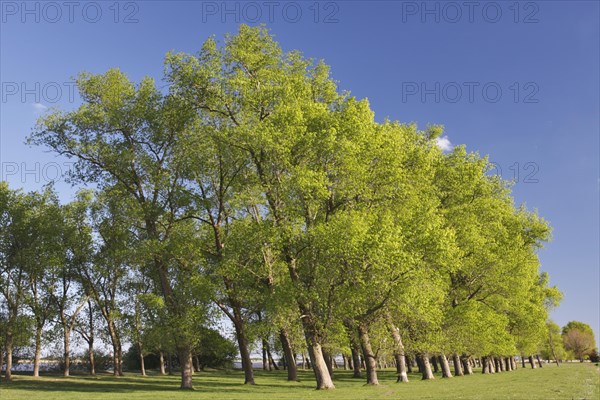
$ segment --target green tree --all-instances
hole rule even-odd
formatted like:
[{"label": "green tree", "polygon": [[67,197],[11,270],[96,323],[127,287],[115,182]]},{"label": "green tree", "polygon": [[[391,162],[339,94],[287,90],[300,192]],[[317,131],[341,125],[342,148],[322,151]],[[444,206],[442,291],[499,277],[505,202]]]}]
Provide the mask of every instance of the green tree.
[{"label": "green tree", "polygon": [[571,321],[562,328],[562,336],[564,345],[566,350],[572,351],[576,358],[583,362],[585,357],[590,355],[595,348],[595,339],[593,329],[588,325],[579,321]]}]

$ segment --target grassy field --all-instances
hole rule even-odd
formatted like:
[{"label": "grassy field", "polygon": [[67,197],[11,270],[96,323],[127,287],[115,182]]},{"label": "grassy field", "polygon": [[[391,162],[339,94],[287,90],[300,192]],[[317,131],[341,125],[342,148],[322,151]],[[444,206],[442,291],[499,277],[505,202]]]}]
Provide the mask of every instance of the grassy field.
[{"label": "grassy field", "polygon": [[300,371],[301,382],[285,382],[285,371],[271,372],[256,371],[257,386],[244,386],[242,372],[207,371],[196,374],[194,379],[195,391],[178,391],[178,376],[161,376],[151,375],[145,378],[131,373],[118,379],[106,374],[96,377],[80,376],[65,378],[54,376],[43,376],[37,379],[26,375],[14,375],[14,380],[11,384],[0,383],[0,400],[19,399],[35,400],[66,399],[240,399],[382,399],[396,398],[405,400],[414,399],[495,399],[600,399],[600,376],[598,366],[590,363],[583,364],[575,363],[560,366],[548,365],[541,369],[532,370],[520,368],[514,372],[485,375],[478,373],[474,375],[443,380],[439,375],[432,381],[421,381],[418,374],[412,374],[409,384],[396,384],[393,370],[380,371],[380,385],[376,387],[365,386],[363,380],[352,379],[349,372],[336,370],[334,379],[337,389],[330,391],[317,391],[313,389],[312,374],[308,371]]}]

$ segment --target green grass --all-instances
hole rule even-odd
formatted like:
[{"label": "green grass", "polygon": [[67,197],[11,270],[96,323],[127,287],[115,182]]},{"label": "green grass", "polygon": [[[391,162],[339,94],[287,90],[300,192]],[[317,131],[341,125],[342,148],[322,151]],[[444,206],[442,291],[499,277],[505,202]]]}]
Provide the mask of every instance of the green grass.
[{"label": "green grass", "polygon": [[130,373],[118,379],[105,374],[97,377],[79,376],[64,378],[50,375],[35,379],[26,375],[13,375],[14,381],[8,384],[0,384],[0,400],[21,399],[31,400],[40,399],[161,399],[382,399],[480,399],[490,400],[503,399],[600,399],[600,376],[598,366],[590,363],[576,364],[548,365],[541,369],[532,370],[520,368],[516,371],[491,375],[476,374],[471,376],[443,379],[438,375],[434,381],[421,381],[418,374],[411,374],[409,384],[396,384],[393,370],[380,371],[380,385],[376,387],[365,386],[363,380],[352,379],[349,372],[336,370],[334,379],[337,389],[330,391],[315,391],[311,371],[300,371],[301,382],[286,382],[285,371],[271,372],[256,371],[257,386],[243,386],[243,374],[238,371],[227,372],[219,371],[202,372],[194,376],[195,391],[178,391],[178,376],[153,376],[143,377]]}]

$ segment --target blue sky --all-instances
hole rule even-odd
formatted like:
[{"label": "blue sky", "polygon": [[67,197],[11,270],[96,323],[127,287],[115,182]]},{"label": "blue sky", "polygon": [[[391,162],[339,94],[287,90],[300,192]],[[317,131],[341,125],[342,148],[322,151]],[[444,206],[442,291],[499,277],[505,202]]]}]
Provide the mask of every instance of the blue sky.
[{"label": "blue sky", "polygon": [[[299,49],[308,57],[326,60],[341,87],[360,98],[368,97],[379,121],[387,117],[405,122],[445,124],[447,141],[490,156],[506,179],[515,178],[514,197],[552,222],[554,239],[541,253],[542,267],[565,294],[563,305],[551,315],[561,326],[570,320],[581,320],[593,326],[600,340],[599,211],[600,10],[598,1],[479,2],[345,1],[208,2],[172,1],[72,2],[24,2],[1,1],[0,60],[2,91],[0,122],[0,157],[3,177],[14,187],[36,190],[70,165],[39,148],[29,148],[23,143],[39,115],[49,107],[74,108],[80,100],[72,91],[72,77],[81,71],[100,73],[117,66],[137,81],[147,74],[161,81],[164,55],[169,50],[196,52],[207,37],[236,31],[239,23],[266,23],[285,50]],[[63,199],[68,200],[74,192],[67,184],[57,183]]]}]

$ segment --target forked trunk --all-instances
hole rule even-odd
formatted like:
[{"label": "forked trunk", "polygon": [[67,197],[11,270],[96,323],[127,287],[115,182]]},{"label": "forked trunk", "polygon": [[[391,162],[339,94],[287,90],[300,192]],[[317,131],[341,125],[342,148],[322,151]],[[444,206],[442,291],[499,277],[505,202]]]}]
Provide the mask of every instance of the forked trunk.
[{"label": "forked trunk", "polygon": [[460,358],[458,354],[456,353],[453,354],[454,376],[462,376],[464,375],[463,372]]},{"label": "forked trunk", "polygon": [[416,356],[419,358],[420,362],[419,362],[422,374],[422,380],[427,380],[434,379],[434,377],[429,360],[429,355],[426,353],[422,353]]},{"label": "forked trunk", "polygon": [[291,347],[288,335],[285,329],[283,327],[279,333],[280,342],[281,342],[284,355],[285,363],[287,370],[287,381],[297,381],[297,368],[295,356]]},{"label": "forked trunk", "polygon": [[365,359],[367,376],[367,384],[372,385],[379,385],[377,374],[377,362],[376,357],[372,349],[368,333],[368,329],[365,323],[359,323],[358,328],[359,338],[363,355]]}]

